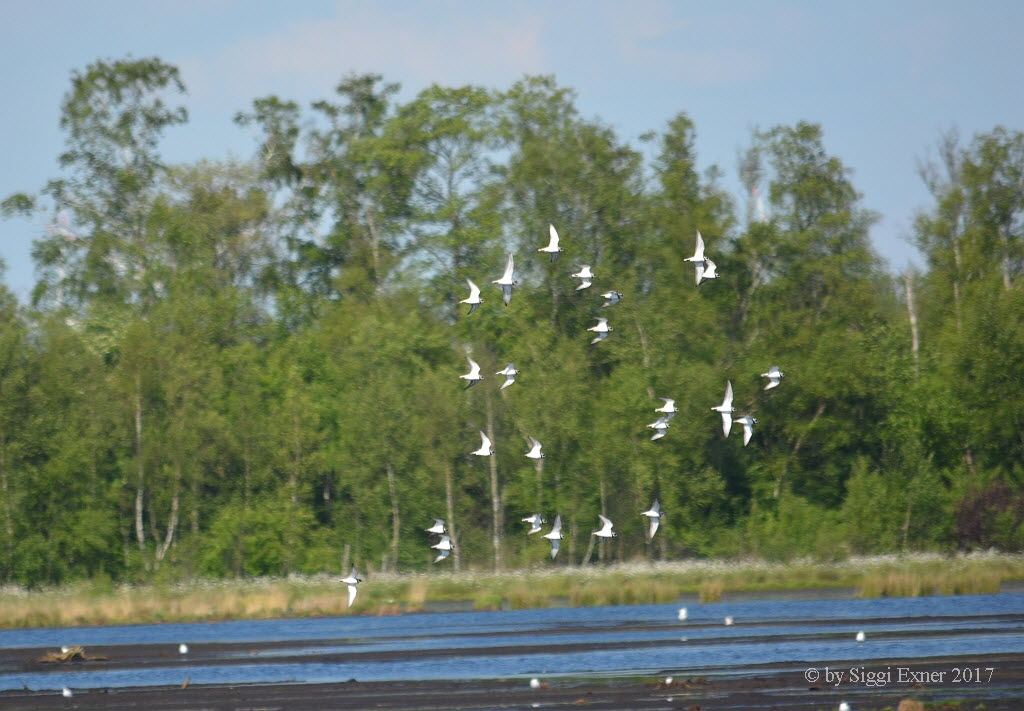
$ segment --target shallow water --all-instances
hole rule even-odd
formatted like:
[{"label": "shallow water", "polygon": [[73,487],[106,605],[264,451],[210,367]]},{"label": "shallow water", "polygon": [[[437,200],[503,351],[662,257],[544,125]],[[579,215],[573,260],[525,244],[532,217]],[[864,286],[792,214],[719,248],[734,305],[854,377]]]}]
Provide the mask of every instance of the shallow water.
[{"label": "shallow water", "polygon": [[[62,645],[90,647],[144,644],[168,644],[167,660],[140,668],[55,667],[54,672],[24,673],[0,666],[0,689],[92,688],[180,684],[186,676],[194,683],[370,681],[546,676],[622,676],[668,672],[695,674],[742,674],[752,665],[826,664],[833,661],[896,659],[918,660],[953,654],[1021,653],[1024,649],[1024,593],[861,600],[757,600],[688,606],[688,620],[677,620],[678,604],[419,614],[391,617],[353,617],[243,621],[212,623],[0,631],[0,658],[4,648],[39,647],[57,649]],[[342,663],[326,663],[316,658],[325,654],[355,654],[380,651],[408,652],[410,656],[386,661],[353,659]],[[238,643],[238,651],[204,655],[203,643]],[[245,643],[282,642],[281,648],[246,650]],[[432,656],[432,650],[467,649],[466,655]],[[252,664],[217,664],[226,657],[252,659]],[[191,654],[183,657],[176,652],[179,642],[188,642]],[[858,644],[853,638],[857,630],[864,630],[868,641]],[[571,652],[551,651],[565,644],[581,645]],[[734,617],[734,626],[723,625],[725,615]],[[529,646],[509,653],[501,648]],[[613,650],[596,646],[617,643]],[[275,657],[262,664],[261,657]]]}]

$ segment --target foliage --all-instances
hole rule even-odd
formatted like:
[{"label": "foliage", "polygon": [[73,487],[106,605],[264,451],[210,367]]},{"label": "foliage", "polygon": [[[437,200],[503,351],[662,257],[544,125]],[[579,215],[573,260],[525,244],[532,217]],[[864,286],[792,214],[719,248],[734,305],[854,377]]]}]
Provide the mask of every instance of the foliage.
[{"label": "foliage", "polygon": [[[1024,447],[1024,305],[1019,281],[1024,267],[1024,136],[1000,126],[962,146],[949,134],[922,173],[935,204],[914,222],[927,270],[893,279],[869,245],[872,221],[844,161],[828,152],[824,128],[805,122],[754,132],[741,169],[751,202],[745,206],[721,189],[716,165],[699,170],[695,123],[683,112],[633,146],[600,119],[581,116],[574,92],[548,76],[526,77],[504,90],[433,85],[404,102],[397,86],[374,74],[344,76],[332,96],[306,107],[282,97],[261,97],[235,116],[240,129],[254,131],[257,150],[250,161],[166,166],[159,140],[188,119],[178,69],[153,59],[100,60],[73,75],[60,120],[67,137],[59,176],[37,194],[19,193],[2,200],[3,215],[38,215],[50,225],[34,244],[40,279],[31,306],[0,290],[0,582],[33,586],[85,579],[166,582],[194,575],[242,578],[332,570],[353,562],[368,573],[521,566],[542,570],[625,561],[744,555],[834,560],[850,554],[1024,546],[1021,494]],[[752,413],[758,421],[750,446],[723,434],[715,405],[730,380],[737,417]],[[520,519],[536,510],[564,521],[562,551],[552,562],[547,541],[526,534]],[[447,519],[458,555],[436,565],[426,529],[434,517]],[[720,277],[697,287],[691,255],[699,229]],[[523,584],[500,596],[487,589],[468,595],[480,604],[535,604],[539,595]],[[646,590],[612,580],[606,596],[635,600],[668,599],[671,584]],[[679,408],[664,439],[651,442],[648,425],[665,396]],[[517,286],[507,307],[492,283],[515,256]],[[642,512],[657,497],[665,514],[656,538],[647,542]],[[597,545],[592,535],[600,511],[615,521],[618,538]],[[539,252],[551,224],[565,252],[555,263]],[[485,381],[463,391],[467,355],[480,363]],[[499,391],[497,371],[512,361],[521,372],[513,386]],[[760,374],[777,364],[787,375],[779,387],[766,391]],[[494,438],[494,458],[472,456],[482,429]],[[538,463],[523,457],[528,436],[542,440],[546,457]],[[468,315],[466,278],[482,287],[483,304]],[[598,275],[588,290],[570,275],[583,263]],[[614,328],[608,339],[590,344],[599,316]],[[696,582],[710,598],[721,593],[719,577]],[[612,289],[625,296],[608,308],[600,294]]]}]

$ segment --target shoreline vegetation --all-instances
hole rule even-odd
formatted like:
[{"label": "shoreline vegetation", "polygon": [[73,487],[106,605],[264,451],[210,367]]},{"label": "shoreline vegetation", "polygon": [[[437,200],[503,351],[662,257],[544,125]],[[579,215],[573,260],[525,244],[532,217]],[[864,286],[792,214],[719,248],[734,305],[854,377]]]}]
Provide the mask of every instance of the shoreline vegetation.
[{"label": "shoreline vegetation", "polygon": [[920,554],[855,557],[836,562],[798,560],[785,563],[754,560],[704,560],[619,564],[602,567],[512,570],[499,573],[484,572],[383,574],[368,577],[351,612],[338,574],[231,580],[200,580],[171,584],[115,585],[106,580],[31,590],[15,586],[0,587],[0,628],[15,628],[220,621],[239,619],[403,614],[434,609],[471,609],[482,610],[689,602],[713,603],[736,593],[796,592],[805,590],[849,589],[851,595],[864,598],[989,593],[999,592],[1003,583],[1024,581],[1024,555],[988,552],[954,555]]}]

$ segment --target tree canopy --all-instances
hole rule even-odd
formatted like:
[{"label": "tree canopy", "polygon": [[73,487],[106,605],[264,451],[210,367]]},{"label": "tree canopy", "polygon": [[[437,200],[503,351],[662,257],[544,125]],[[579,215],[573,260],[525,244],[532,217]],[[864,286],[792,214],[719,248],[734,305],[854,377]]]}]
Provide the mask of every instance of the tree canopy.
[{"label": "tree canopy", "polygon": [[[188,120],[178,69],[151,58],[98,61],[74,75],[59,118],[67,140],[60,175],[37,192],[6,197],[4,214],[41,214],[52,226],[34,242],[39,282],[29,305],[0,290],[0,583],[39,584],[98,576],[121,580],[338,570],[343,555],[368,570],[566,565],[628,559],[731,555],[836,557],[852,553],[1024,546],[1024,295],[1024,132],[998,127],[965,143],[943,135],[920,172],[935,201],[914,224],[925,268],[893,275],[870,246],[872,223],[850,170],[827,150],[825,127],[805,122],[753,132],[739,170],[751,204],[741,205],[718,185],[721,167],[698,165],[694,122],[682,111],[637,146],[577,110],[575,92],[546,76],[526,77],[504,90],[433,85],[401,103],[396,85],[375,74],[343,76],[333,95],[306,107],[284,97],[260,97],[236,114],[237,129],[253,135],[253,156],[245,161],[169,165],[159,153],[163,132]],[[562,517],[565,539],[558,557],[520,521],[533,512]],[[757,419],[746,447],[738,423],[727,438],[716,412],[728,380],[734,389],[734,416]],[[444,517],[456,549],[449,560],[435,563],[427,526]],[[698,286],[694,250],[698,229],[719,274]],[[495,284],[512,254],[517,282],[507,306]],[[676,400],[663,438],[651,439],[662,397]],[[642,514],[656,498],[665,515],[653,541]],[[616,522],[617,538],[595,543],[599,512]],[[542,251],[553,224],[564,252],[554,262]],[[483,381],[464,390],[467,356],[480,364]],[[468,278],[481,287],[483,303],[467,314]],[[482,430],[493,442],[493,456],[473,456]],[[544,459],[526,458],[529,436],[543,442]],[[520,371],[510,388],[497,373],[509,362]],[[774,365],[786,374],[775,388],[761,375]],[[570,276],[590,264],[593,287]],[[613,329],[593,344],[599,317]]]}]

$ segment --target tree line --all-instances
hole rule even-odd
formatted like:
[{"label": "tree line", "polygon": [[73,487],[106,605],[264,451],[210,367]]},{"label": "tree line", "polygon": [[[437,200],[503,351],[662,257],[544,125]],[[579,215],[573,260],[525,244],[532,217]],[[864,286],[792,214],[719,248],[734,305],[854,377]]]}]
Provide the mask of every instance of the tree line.
[{"label": "tree line", "polygon": [[[933,198],[913,227],[925,266],[893,275],[872,249],[869,234],[875,216],[864,207],[849,170],[825,149],[822,127],[806,122],[754,132],[737,168],[748,194],[736,200],[720,186],[720,168],[700,170],[694,150],[695,124],[682,112],[632,146],[598,119],[580,116],[573,91],[547,76],[527,76],[506,89],[430,86],[405,103],[380,75],[346,75],[330,97],[306,106],[275,96],[257,98],[234,119],[254,140],[251,160],[168,165],[159,154],[161,136],[189,120],[179,70],[158,58],[98,61],[74,74],[59,117],[66,139],[59,176],[37,192],[7,196],[2,211],[35,219],[34,259],[39,277],[29,305],[0,292],[0,582],[32,585],[95,577],[126,580],[262,575],[334,570],[349,560],[372,572],[427,569],[434,564],[425,527],[445,517],[456,548],[442,565],[465,569],[703,556],[838,557],[853,553],[1023,546],[1024,398],[1024,133],[1000,127],[965,140],[943,135],[919,171]],[[751,445],[723,436],[716,406],[731,379],[737,412],[758,418]],[[551,564],[547,545],[519,520],[536,511],[564,521],[562,554]],[[699,229],[720,277],[697,287],[690,261]],[[659,397],[674,398],[679,409],[663,439],[649,440]],[[518,284],[507,307],[495,285],[511,252]],[[643,512],[658,497],[665,515],[656,538],[647,541]],[[612,519],[620,536],[593,549],[598,512]],[[482,365],[483,383],[463,390],[467,354]],[[553,224],[565,251],[553,262],[542,252]],[[467,315],[467,278],[482,286],[484,303]],[[597,345],[587,330],[599,315],[615,330]],[[494,443],[493,457],[471,457],[482,429]],[[592,264],[595,285],[581,291],[571,272]],[[767,392],[760,374],[777,364],[787,376]],[[545,459],[526,459],[528,435],[543,441]],[[507,361],[521,370],[513,386],[499,390]],[[614,307],[602,306],[607,289],[624,295]]]}]

